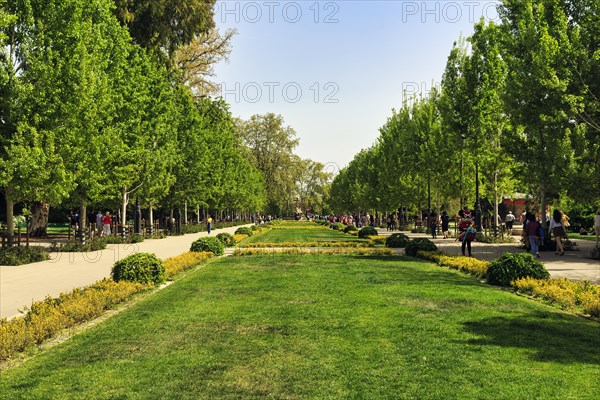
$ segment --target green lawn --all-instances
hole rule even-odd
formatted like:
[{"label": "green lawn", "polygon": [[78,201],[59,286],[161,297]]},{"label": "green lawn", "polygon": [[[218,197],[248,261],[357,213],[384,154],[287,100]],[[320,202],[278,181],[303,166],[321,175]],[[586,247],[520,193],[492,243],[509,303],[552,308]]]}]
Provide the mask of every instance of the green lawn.
[{"label": "green lawn", "polygon": [[591,241],[596,241],[596,237],[594,232],[592,230],[592,233],[588,235],[581,235],[578,233],[568,233],[568,235],[567,235],[569,239],[579,239]]},{"label": "green lawn", "polygon": [[284,223],[283,228],[274,228],[245,239],[242,243],[266,242],[271,243],[293,242],[336,241],[365,241],[354,236],[342,232],[327,228],[322,228],[312,224],[307,227],[297,226],[292,229],[287,228]]},{"label": "green lawn", "polygon": [[566,314],[481,283],[471,277],[429,264],[395,258],[314,255],[299,256],[279,255],[222,258],[211,263],[99,325],[5,373],[0,376],[0,399],[241,399],[280,398],[349,399],[595,399],[600,397],[600,324]]}]

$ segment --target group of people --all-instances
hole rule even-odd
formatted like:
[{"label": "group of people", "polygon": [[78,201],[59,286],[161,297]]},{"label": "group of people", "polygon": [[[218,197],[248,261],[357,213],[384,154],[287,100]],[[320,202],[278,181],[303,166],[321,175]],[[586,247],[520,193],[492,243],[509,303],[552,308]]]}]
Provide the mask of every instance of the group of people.
[{"label": "group of people", "polygon": [[[545,231],[542,227],[542,225],[537,219],[534,213],[528,213],[525,214],[523,230],[523,236],[525,243],[525,245],[535,257],[540,258],[539,249],[544,240]],[[555,255],[564,256],[564,248],[561,240],[566,237],[566,219],[564,214],[560,210],[555,209],[549,223],[549,228],[548,233],[550,237],[553,235],[556,243],[556,250]]]},{"label": "group of people", "polygon": [[[89,213],[87,217],[88,224],[93,227],[94,225],[96,228],[96,234],[99,236],[106,236],[111,234],[111,226],[113,219],[109,211],[107,211],[103,214],[101,210]],[[77,230],[79,230],[80,220],[79,212],[75,210],[69,217],[70,224]]]},{"label": "group of people", "polygon": [[332,216],[327,217],[330,223],[340,222],[346,225],[354,225],[358,227],[358,228],[366,226],[375,226],[375,219],[373,215],[367,213],[361,215],[353,214],[355,215],[350,214],[346,215]]}]

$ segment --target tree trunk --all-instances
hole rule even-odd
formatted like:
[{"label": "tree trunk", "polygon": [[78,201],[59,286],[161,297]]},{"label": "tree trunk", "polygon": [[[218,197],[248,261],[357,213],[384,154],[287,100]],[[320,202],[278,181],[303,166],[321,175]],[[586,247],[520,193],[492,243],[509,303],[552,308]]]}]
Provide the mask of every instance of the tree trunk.
[{"label": "tree trunk", "polygon": [[201,222],[201,217],[200,210],[200,206],[197,206],[197,220],[198,226]]},{"label": "tree trunk", "polygon": [[47,235],[47,228],[49,212],[49,204],[39,201],[33,204],[32,214],[32,218],[31,223],[29,229],[29,235],[33,237],[41,237]]},{"label": "tree trunk", "polygon": [[82,239],[86,228],[87,226],[87,209],[85,201],[81,200],[80,202],[79,219],[79,231],[78,233],[79,239]]},{"label": "tree trunk", "polygon": [[187,206],[187,201],[185,201],[184,204],[184,225],[187,225],[188,221]]},{"label": "tree trunk", "polygon": [[498,223],[499,219],[498,218],[498,190],[497,183],[498,173],[499,172],[495,171],[494,176],[494,228],[495,226],[494,233],[496,237],[498,234],[498,228],[499,230]]},{"label": "tree trunk", "polygon": [[154,228],[153,211],[153,207],[151,203],[149,206],[149,220],[150,232],[149,230],[150,236],[154,236]]},{"label": "tree trunk", "polygon": [[8,245],[10,248],[13,244],[14,226],[15,228],[14,217],[14,201],[7,193],[6,198],[6,203],[7,225],[7,237]]},{"label": "tree trunk", "polygon": [[126,210],[128,203],[127,188],[123,187],[122,190],[122,197],[121,202],[122,200],[121,215],[121,234],[124,238],[125,234],[126,224]]}]

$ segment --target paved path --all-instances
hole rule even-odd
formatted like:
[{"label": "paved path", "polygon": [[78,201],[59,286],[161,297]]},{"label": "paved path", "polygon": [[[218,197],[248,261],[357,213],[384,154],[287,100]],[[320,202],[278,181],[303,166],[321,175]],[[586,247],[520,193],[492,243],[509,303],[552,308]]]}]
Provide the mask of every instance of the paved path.
[{"label": "paved path", "polygon": [[[590,252],[595,245],[595,241],[581,240],[574,239],[573,241],[577,243],[577,250],[565,252],[564,256],[555,255],[554,252],[541,252],[541,261],[549,272],[553,278],[565,278],[577,280],[581,280],[586,279],[593,283],[600,284],[600,261],[589,258]],[[506,252],[517,253],[525,252],[525,250],[519,247],[519,236],[513,236],[517,243],[491,244],[472,242],[472,255],[477,258],[490,261],[499,257]],[[439,237],[432,241],[437,245],[440,250],[450,254],[461,255],[461,246],[460,242],[456,242],[454,238],[444,239]],[[402,232],[412,238],[417,237],[425,237],[431,239],[431,236],[426,234],[415,234],[407,232]],[[378,229],[380,235],[388,235],[394,232],[388,232],[384,229]]]},{"label": "paved path", "polygon": [[[75,288],[87,286],[110,275],[111,268],[115,262],[131,254],[139,252],[147,252],[156,254],[159,258],[164,259],[182,254],[188,251],[192,242],[201,236],[207,236],[207,232],[177,236],[172,236],[162,239],[148,239],[141,243],[124,245],[107,245],[106,249],[101,251],[85,253],[51,253],[51,259],[47,261],[19,266],[0,266],[0,319],[20,315],[18,310],[34,301],[43,300],[46,296],[57,297],[60,293],[69,292]],[[233,233],[238,227],[222,228],[211,232],[211,236],[224,232]]]}]

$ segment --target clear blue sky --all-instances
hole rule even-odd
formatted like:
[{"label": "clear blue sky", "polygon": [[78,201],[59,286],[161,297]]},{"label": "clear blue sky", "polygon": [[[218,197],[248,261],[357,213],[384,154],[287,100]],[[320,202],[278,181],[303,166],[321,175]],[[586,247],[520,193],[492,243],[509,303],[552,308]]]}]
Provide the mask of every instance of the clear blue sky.
[{"label": "clear blue sky", "polygon": [[368,147],[377,139],[379,129],[391,114],[391,109],[401,107],[404,89],[410,94],[418,90],[430,90],[433,84],[439,85],[452,44],[462,35],[470,36],[474,23],[483,16],[486,20],[497,20],[496,1],[347,1],[216,1],[215,20],[219,29],[236,28],[239,34],[234,37],[229,63],[218,64],[216,81],[223,84],[222,95],[230,105],[233,115],[245,119],[254,114],[276,113],[283,116],[286,124],[295,130],[301,142],[296,152],[301,156],[325,163],[331,172],[346,165],[360,149]]}]

